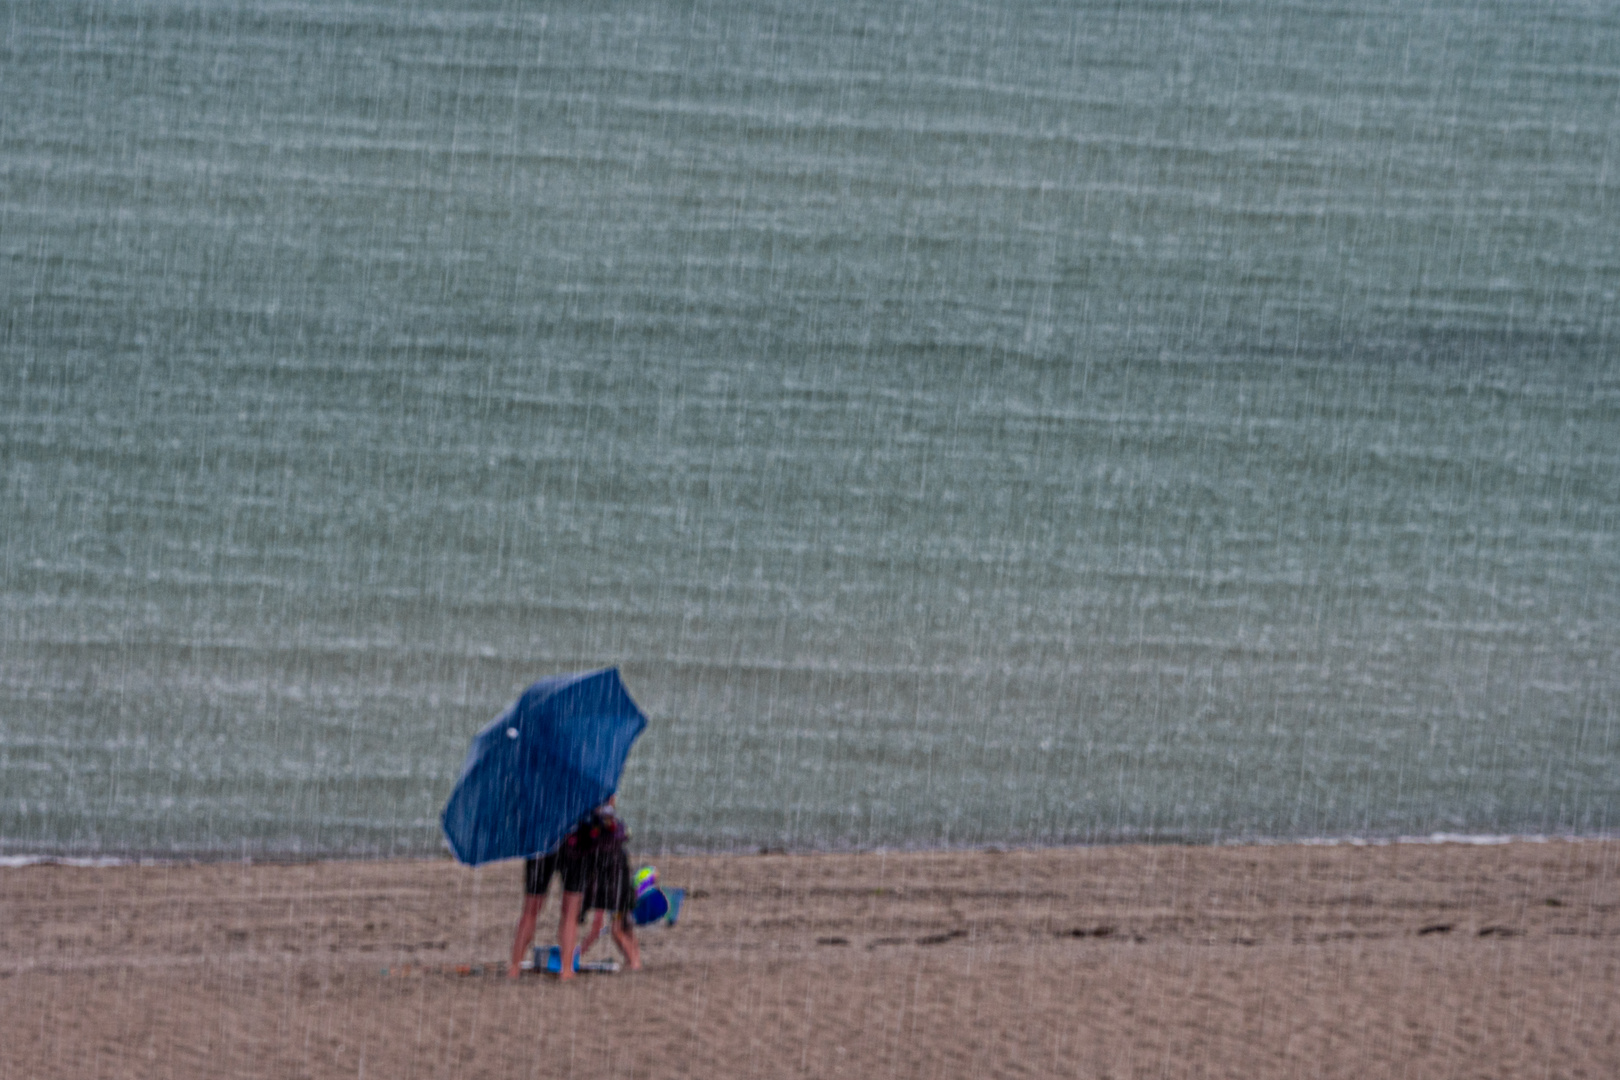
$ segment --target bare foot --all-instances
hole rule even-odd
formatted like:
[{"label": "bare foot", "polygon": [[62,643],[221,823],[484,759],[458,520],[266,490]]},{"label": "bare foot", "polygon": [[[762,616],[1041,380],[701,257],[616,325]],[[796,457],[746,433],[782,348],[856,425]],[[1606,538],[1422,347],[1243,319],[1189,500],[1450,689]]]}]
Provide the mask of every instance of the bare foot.
[{"label": "bare foot", "polygon": [[509,965],[507,973],[507,977],[511,979],[516,979],[520,977],[521,973],[521,967],[519,962],[514,962]]}]

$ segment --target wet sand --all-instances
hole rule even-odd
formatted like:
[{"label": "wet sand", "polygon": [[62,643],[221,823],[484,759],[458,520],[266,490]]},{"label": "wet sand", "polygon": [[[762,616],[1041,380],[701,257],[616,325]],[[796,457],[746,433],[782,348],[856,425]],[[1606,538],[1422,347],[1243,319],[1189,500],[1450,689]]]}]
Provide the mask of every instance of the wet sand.
[{"label": "wet sand", "polygon": [[[692,890],[680,927],[643,935],[647,971],[559,982],[502,976],[521,884],[516,863],[473,871],[442,861],[0,868],[0,1080],[70,1077],[959,1077],[1620,1077],[1620,841],[1552,842],[1501,845],[1126,847],[995,852],[669,858],[658,860],[665,882]],[[542,939],[554,934],[555,900],[542,917]]]}]

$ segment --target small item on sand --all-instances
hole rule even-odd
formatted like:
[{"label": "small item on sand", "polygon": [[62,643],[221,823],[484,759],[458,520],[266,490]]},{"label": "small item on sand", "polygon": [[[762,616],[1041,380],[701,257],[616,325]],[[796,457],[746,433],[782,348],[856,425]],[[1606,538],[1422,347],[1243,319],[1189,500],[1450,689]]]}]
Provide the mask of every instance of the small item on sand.
[{"label": "small item on sand", "polygon": [[[555,944],[542,950],[542,946],[535,946],[532,969],[555,975],[560,974],[562,969],[560,947]],[[620,965],[615,961],[609,960],[581,962],[578,950],[574,950],[573,967],[576,973],[612,974],[621,971]]]},{"label": "small item on sand", "polygon": [[[558,974],[562,971],[560,946],[556,945],[545,947],[536,945],[533,951],[532,969],[550,974]],[[578,971],[579,957],[577,949],[574,955],[574,969]]]}]

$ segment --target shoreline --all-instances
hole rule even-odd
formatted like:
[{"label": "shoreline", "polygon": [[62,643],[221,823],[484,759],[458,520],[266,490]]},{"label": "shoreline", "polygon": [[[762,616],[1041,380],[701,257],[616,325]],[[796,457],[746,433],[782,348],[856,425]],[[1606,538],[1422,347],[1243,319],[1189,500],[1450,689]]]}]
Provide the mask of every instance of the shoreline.
[{"label": "shoreline", "polygon": [[[1094,843],[1006,844],[993,843],[957,846],[884,846],[840,848],[793,848],[765,846],[754,849],[715,849],[681,848],[633,857],[643,862],[655,859],[744,858],[763,855],[804,857],[878,854],[991,853],[1102,850],[1123,847],[1241,848],[1246,847],[1381,847],[1397,845],[1454,845],[1491,847],[1519,843],[1603,843],[1620,841],[1620,833],[1567,834],[1511,833],[1506,834],[1437,832],[1425,835],[1292,837],[1251,837],[1194,841],[1179,839],[1137,839]],[[297,866],[320,863],[455,862],[450,853],[381,855],[345,853],[311,855],[275,854],[238,855],[221,851],[184,854],[85,855],[17,852],[0,854],[0,870],[42,865],[93,868],[132,866],[177,866],[231,864],[262,866]]]},{"label": "shoreline", "polygon": [[[1046,849],[654,857],[665,884],[689,889],[680,926],[643,935],[646,972],[558,982],[502,976],[520,903],[520,863],[466,869],[446,858],[84,866],[38,863],[0,870],[0,1008],[12,1036],[0,1041],[0,1077],[409,1076],[898,1076],[1270,1077],[1620,1076],[1620,840],[1570,842],[1192,845],[1116,845]],[[540,944],[553,940],[555,895],[541,916]]]}]

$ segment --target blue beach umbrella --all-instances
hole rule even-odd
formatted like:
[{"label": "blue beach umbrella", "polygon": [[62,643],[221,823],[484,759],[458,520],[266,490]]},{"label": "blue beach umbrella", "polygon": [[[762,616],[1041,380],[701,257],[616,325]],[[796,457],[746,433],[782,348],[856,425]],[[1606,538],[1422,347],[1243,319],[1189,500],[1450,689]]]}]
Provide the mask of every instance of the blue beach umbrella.
[{"label": "blue beach umbrella", "polygon": [[440,820],[455,857],[470,865],[551,851],[587,813],[615,793],[630,748],[648,721],[630,697],[615,668],[542,679],[528,688],[517,701],[474,737],[460,777]]}]

